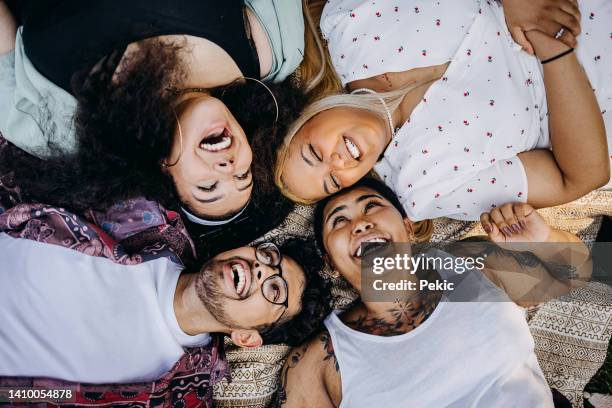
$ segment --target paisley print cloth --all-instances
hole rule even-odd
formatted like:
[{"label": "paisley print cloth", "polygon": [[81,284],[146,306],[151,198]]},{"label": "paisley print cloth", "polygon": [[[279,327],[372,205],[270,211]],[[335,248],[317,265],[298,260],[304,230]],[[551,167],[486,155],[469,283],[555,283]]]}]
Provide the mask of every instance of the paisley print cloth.
[{"label": "paisley print cloth", "polygon": [[[104,213],[90,211],[83,215],[78,215],[66,209],[38,203],[23,203],[20,189],[12,174],[0,174],[0,231],[14,237],[57,245],[97,257],[103,257],[120,264],[132,265],[163,257],[183,265],[189,265],[195,261],[195,250],[179,215],[175,212],[166,210],[156,203],[142,199],[129,200],[116,205]],[[129,384],[83,384],[40,378],[0,378],[0,387],[38,387],[48,389],[71,388],[77,397],[66,403],[43,403],[39,406],[58,406],[62,405],[83,406],[111,405],[115,407],[212,407],[212,385],[218,382],[228,374],[229,369],[225,358],[222,339],[218,336],[214,336],[209,346],[186,349],[185,353],[172,369],[161,378],[151,383]],[[12,147],[0,135],[0,151]]]}]

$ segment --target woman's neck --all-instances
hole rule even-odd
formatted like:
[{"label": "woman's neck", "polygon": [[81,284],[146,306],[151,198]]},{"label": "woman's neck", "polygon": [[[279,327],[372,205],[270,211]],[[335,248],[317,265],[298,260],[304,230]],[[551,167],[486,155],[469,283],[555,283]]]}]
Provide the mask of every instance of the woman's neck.
[{"label": "woman's neck", "polygon": [[343,320],[347,325],[355,330],[369,334],[388,337],[407,333],[413,330],[425,321],[433,312],[439,303],[442,292],[429,292],[427,293],[418,293],[410,299],[402,300],[397,300],[393,302],[364,302],[351,310],[343,316]]},{"label": "woman's neck", "polygon": [[[439,65],[412,69],[401,72],[391,72],[364,79],[362,79],[348,83],[346,88],[350,91],[361,88],[367,88],[380,93],[397,90],[408,87],[412,84],[422,84],[407,93],[403,98],[399,106],[392,113],[393,130],[403,125],[410,117],[415,107],[423,100],[424,96],[429,88],[434,82],[442,77],[448,67],[449,63]],[[390,142],[391,134],[388,140]]]}]

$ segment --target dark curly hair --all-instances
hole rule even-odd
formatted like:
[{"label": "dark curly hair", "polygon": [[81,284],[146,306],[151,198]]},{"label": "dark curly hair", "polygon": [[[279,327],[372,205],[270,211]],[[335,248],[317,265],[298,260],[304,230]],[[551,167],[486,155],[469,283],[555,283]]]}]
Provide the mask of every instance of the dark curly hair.
[{"label": "dark curly hair", "polygon": [[302,239],[293,238],[284,242],[279,248],[282,254],[291,258],[304,269],[305,285],[301,300],[301,311],[291,319],[283,322],[277,326],[272,328],[264,326],[258,328],[265,344],[272,344],[283,343],[292,346],[297,346],[307,341],[322,329],[322,323],[324,319],[331,311],[330,301],[331,297],[329,283],[321,277],[320,272],[323,267],[323,262],[313,242]]},{"label": "dark curly hair", "polygon": [[[78,148],[75,154],[67,154],[55,146],[48,146],[55,155],[43,161],[16,148],[8,149],[0,160],[0,170],[13,171],[26,199],[37,201],[81,211],[88,209],[105,210],[117,202],[128,198],[143,197],[158,202],[167,208],[178,209],[179,201],[171,177],[162,170],[161,163],[169,154],[176,125],[174,106],[177,96],[172,90],[179,89],[184,80],[186,70],[177,54],[181,49],[180,45],[149,41],[117,71],[122,55],[117,51],[104,59],[92,71],[75,75],[72,84],[78,104],[75,122]],[[254,158],[252,169],[254,185],[251,203],[282,220],[292,207],[276,190],[271,179],[271,164],[274,160],[276,147],[280,144],[286,127],[301,111],[306,102],[302,90],[288,83],[269,86],[277,98],[280,109],[278,123],[274,123],[276,109],[268,90],[258,83],[247,81],[209,90],[211,95],[220,99],[226,104],[243,128],[251,144]]]}]

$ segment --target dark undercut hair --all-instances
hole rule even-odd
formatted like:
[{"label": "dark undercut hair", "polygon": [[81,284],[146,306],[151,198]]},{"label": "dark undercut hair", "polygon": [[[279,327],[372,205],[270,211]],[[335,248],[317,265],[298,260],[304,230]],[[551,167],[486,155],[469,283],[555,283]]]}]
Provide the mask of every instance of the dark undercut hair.
[{"label": "dark undercut hair", "polygon": [[289,257],[302,267],[305,279],[301,302],[300,312],[295,316],[282,322],[269,331],[269,326],[258,327],[265,345],[283,343],[292,346],[298,346],[309,340],[321,330],[323,321],[331,311],[331,297],[329,284],[320,274],[323,267],[323,262],[313,242],[302,239],[292,238],[282,244],[279,248],[283,256]]},{"label": "dark undercut hair", "polygon": [[322,234],[324,221],[323,217],[325,208],[329,202],[336,198],[347,194],[359,188],[367,188],[373,190],[393,205],[398,211],[404,219],[407,218],[407,214],[394,191],[379,180],[369,176],[366,176],[351,186],[341,190],[329,196],[318,202],[315,210],[313,223],[316,243],[321,253],[325,254],[326,251],[324,247]]}]

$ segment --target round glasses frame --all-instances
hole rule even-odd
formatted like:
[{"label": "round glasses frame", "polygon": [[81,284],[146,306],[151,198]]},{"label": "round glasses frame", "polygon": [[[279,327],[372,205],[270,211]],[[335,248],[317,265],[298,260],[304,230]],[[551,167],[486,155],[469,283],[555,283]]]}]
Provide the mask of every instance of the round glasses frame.
[{"label": "round glasses frame", "polygon": [[[283,271],[281,267],[282,259],[282,255],[278,247],[273,243],[268,242],[258,245],[255,249],[256,260],[267,266],[274,268],[278,268],[278,273],[271,275],[262,282],[261,287],[262,294],[267,301],[273,304],[284,306],[283,312],[276,321],[265,330],[265,332],[271,332],[282,318],[288,308],[288,284],[283,276]],[[269,291],[265,288],[275,284],[284,286],[284,294],[283,298],[274,300],[269,298],[267,294]]]}]

